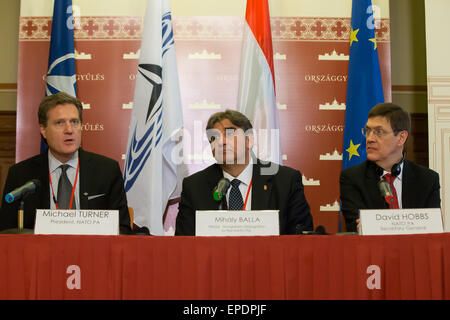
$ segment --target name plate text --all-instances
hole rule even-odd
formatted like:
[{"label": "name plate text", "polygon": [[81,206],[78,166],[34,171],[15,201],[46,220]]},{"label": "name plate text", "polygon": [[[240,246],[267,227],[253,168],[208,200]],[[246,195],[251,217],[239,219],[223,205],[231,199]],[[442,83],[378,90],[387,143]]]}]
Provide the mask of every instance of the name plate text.
[{"label": "name plate text", "polygon": [[440,208],[426,208],[422,209],[382,209],[360,210],[360,228],[359,233],[363,235],[387,235],[410,234],[416,234],[439,233],[443,232],[443,228],[442,217]]},{"label": "name plate text", "polygon": [[36,212],[36,216],[34,234],[55,234],[78,235],[119,235],[119,210],[64,210],[38,209]]},{"label": "name plate text", "polygon": [[196,211],[196,236],[264,236],[279,235],[279,214],[278,210],[263,210],[259,211],[253,210],[255,211]]}]

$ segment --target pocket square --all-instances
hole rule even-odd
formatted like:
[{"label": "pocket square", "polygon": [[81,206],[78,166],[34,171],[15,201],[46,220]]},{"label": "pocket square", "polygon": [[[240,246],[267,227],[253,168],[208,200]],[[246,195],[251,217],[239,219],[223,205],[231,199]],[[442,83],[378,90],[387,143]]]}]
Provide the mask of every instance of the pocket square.
[{"label": "pocket square", "polygon": [[90,200],[103,196],[107,194],[105,193],[101,194],[100,194],[88,196],[88,200]]}]

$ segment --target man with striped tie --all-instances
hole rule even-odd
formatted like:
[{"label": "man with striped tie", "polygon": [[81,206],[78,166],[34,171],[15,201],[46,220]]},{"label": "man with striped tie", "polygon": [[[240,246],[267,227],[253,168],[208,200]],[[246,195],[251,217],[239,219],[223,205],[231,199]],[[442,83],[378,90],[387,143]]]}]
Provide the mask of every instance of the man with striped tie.
[{"label": "man with striped tie", "polygon": [[5,200],[5,194],[33,179],[39,180],[41,185],[34,194],[29,195],[24,204],[24,228],[33,229],[35,223],[36,209],[102,209],[119,210],[119,221],[121,233],[128,234],[131,230],[127,202],[121,170],[117,161],[97,154],[86,151],[81,148],[82,117],[82,104],[78,99],[64,92],[58,92],[43,99],[39,105],[38,116],[41,135],[46,141],[49,147],[47,151],[13,165],[9,170],[5,185],[0,216],[0,230],[17,228],[17,212],[19,205],[19,200],[8,204]]},{"label": "man with striped tie", "polygon": [[[252,125],[246,116],[237,111],[231,110],[214,114],[209,118],[206,129],[212,152],[217,162],[203,170],[184,179],[176,224],[175,235],[195,235],[195,210],[215,210],[219,209],[219,204],[213,197],[213,190],[222,178],[227,178],[230,182],[230,186],[225,196],[225,205],[221,208],[232,210],[279,210],[280,234],[296,234],[300,230],[304,231],[313,230],[313,223],[310,208],[305,198],[301,172],[294,169],[269,162],[264,163],[255,157],[251,151],[254,144]],[[264,170],[273,167],[278,170]]]},{"label": "man with striped tie", "polygon": [[[410,133],[411,124],[409,114],[400,107],[391,103],[380,103],[370,110],[365,128],[367,160],[360,164],[342,171],[340,177],[340,196],[342,204],[342,212],[344,216],[348,232],[355,232],[359,223],[359,209],[410,208],[440,208],[440,192],[439,175],[434,171],[414,163],[405,159],[403,153],[405,144]],[[388,201],[382,196],[378,186],[379,180],[384,180],[389,184],[392,195]]]}]

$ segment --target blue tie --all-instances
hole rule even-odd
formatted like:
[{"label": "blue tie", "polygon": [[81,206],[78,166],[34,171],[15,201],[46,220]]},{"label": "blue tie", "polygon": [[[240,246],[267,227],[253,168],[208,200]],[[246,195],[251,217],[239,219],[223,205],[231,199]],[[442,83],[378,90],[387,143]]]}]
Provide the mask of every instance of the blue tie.
[{"label": "blue tie", "polygon": [[232,210],[243,210],[244,203],[243,200],[242,195],[239,188],[239,183],[240,185],[241,181],[237,179],[233,179],[231,182],[231,188],[229,198],[229,209]]}]

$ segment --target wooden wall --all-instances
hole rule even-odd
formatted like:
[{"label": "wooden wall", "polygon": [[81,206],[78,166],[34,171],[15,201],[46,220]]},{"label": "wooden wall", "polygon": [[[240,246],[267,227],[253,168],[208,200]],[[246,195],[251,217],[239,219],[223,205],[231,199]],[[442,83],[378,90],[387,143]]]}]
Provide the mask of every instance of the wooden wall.
[{"label": "wooden wall", "polygon": [[3,189],[9,167],[15,163],[15,158],[16,116],[16,111],[1,111],[0,114],[0,194],[3,195]]},{"label": "wooden wall", "polygon": [[426,167],[428,167],[429,163],[428,142],[428,115],[423,113],[412,113],[411,116],[411,134],[407,141],[406,150],[406,158],[417,163]]}]

